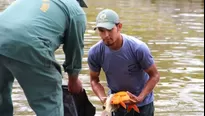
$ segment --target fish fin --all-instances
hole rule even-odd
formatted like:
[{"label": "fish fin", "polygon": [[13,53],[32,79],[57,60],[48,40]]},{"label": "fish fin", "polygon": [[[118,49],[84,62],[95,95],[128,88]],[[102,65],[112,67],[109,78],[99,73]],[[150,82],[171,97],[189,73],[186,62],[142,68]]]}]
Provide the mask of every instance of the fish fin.
[{"label": "fish fin", "polygon": [[124,102],[120,102],[120,104],[122,107],[126,109],[126,106]]},{"label": "fish fin", "polygon": [[132,105],[132,107],[136,112],[140,113],[139,108],[138,109],[137,105]]},{"label": "fish fin", "polygon": [[128,105],[127,111],[130,112],[132,108],[132,106]]}]

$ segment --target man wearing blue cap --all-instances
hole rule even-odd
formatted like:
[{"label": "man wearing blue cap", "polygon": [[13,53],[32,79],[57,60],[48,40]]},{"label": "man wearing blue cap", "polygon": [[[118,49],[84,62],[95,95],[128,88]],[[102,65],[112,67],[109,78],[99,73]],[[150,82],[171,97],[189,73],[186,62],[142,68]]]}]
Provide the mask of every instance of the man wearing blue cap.
[{"label": "man wearing blue cap", "polygon": [[[78,75],[81,69],[84,43],[84,35],[86,28],[86,16],[84,11],[76,0],[17,0],[8,7],[8,8],[1,13],[0,18],[0,116],[13,116],[13,106],[11,97],[12,89],[12,85],[15,77],[19,83],[23,90],[30,106],[33,109],[37,116],[64,116],[63,111],[62,81],[61,68],[55,59],[54,54],[55,50],[58,49],[61,44],[63,44],[63,50],[65,54],[65,61],[63,65],[64,69],[68,74],[69,79],[68,88],[72,93],[78,93],[82,91],[82,86],[81,82],[78,78]],[[77,0],[81,3],[83,3],[82,0]]]},{"label": "man wearing blue cap", "polygon": [[111,94],[121,91],[127,91],[131,98],[137,102],[129,101],[125,103],[131,104],[135,104],[139,107],[140,113],[138,113],[133,110],[127,112],[124,108],[120,108],[116,111],[113,112],[113,116],[154,116],[154,105],[153,103],[154,99],[153,90],[160,78],[159,74],[148,46],[137,38],[123,34],[121,34],[122,26],[120,22],[118,14],[114,11],[109,9],[105,9],[99,13],[96,19],[96,25],[95,29],[97,29],[102,40],[97,43],[89,49],[88,63],[90,68],[90,80],[92,88],[94,92],[99,98],[104,105],[107,96],[106,96],[104,88],[100,83],[100,78],[99,78],[101,67],[105,73],[109,89]]}]

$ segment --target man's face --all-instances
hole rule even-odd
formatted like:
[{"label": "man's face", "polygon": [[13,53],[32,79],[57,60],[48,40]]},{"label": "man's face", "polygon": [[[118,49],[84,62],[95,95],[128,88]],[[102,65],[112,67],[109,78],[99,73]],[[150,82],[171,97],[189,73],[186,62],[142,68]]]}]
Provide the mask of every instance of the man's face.
[{"label": "man's face", "polygon": [[103,41],[105,45],[110,46],[112,46],[116,41],[119,37],[120,35],[121,28],[122,26],[121,25],[123,24],[116,24],[116,26],[115,26],[110,30],[100,27],[98,28],[99,34],[99,35]]}]

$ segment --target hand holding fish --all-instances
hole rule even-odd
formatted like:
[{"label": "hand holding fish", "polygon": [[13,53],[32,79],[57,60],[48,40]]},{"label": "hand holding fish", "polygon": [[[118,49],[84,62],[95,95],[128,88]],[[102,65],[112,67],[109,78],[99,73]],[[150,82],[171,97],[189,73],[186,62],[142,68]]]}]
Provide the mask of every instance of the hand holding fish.
[{"label": "hand holding fish", "polygon": [[140,112],[138,107],[137,107],[136,103],[138,103],[138,101],[135,101],[135,99],[138,100],[136,96],[132,94],[125,91],[120,91],[122,92],[117,92],[119,93],[112,94],[108,97],[106,101],[106,105],[105,109],[102,114],[101,116],[111,116],[111,112],[119,108],[119,106],[121,106],[127,110],[128,112],[132,109],[133,109],[137,112],[139,113]]},{"label": "hand holding fish", "polygon": [[129,94],[130,100],[125,101],[125,103],[130,105],[135,104],[141,103],[144,99],[144,97],[140,96],[136,96],[133,94],[127,91],[128,96]]}]

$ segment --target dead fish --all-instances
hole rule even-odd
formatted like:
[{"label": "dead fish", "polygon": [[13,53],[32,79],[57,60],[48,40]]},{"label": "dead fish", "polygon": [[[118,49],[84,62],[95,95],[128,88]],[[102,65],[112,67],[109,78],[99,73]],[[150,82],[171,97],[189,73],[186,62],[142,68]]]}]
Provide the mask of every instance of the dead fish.
[{"label": "dead fish", "polygon": [[105,105],[105,108],[101,115],[102,116],[111,116],[111,113],[117,109],[119,107],[115,105],[112,105],[111,103],[111,99],[112,101],[113,94],[110,94],[107,98]]},{"label": "dead fish", "polygon": [[111,112],[106,111],[104,110],[101,115],[102,116],[111,116]]},{"label": "dead fish", "polygon": [[126,109],[127,109],[128,112],[132,110],[130,109],[134,109],[136,112],[140,113],[139,108],[138,109],[137,105],[126,105],[125,102],[129,100],[135,102],[133,99],[131,99],[127,93],[128,92],[123,91],[119,91],[121,92],[118,92],[114,94],[112,94],[108,97],[107,98],[105,105],[105,109],[102,113],[101,116],[111,116],[111,113],[116,110],[121,106]]},{"label": "dead fish", "polygon": [[133,109],[137,112],[140,113],[139,108],[138,109],[137,105],[133,104],[134,105],[128,105],[126,106],[125,102],[127,101],[131,101],[135,102],[135,100],[131,99],[127,92],[125,91],[121,91],[116,93],[112,96],[111,103],[113,105],[120,105],[124,108],[127,109],[128,113],[131,109]]}]

